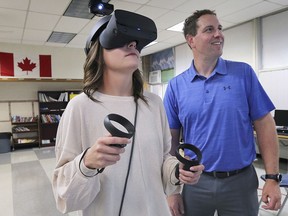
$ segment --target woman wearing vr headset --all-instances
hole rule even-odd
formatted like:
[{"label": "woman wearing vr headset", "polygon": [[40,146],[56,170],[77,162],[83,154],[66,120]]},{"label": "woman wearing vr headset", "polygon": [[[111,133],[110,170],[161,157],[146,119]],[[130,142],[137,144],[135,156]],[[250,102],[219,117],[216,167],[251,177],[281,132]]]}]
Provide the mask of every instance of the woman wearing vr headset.
[{"label": "woman wearing vr headset", "polygon": [[[56,141],[56,167],[53,174],[53,189],[58,210],[63,213],[80,210],[83,216],[113,216],[117,215],[130,216],[162,216],[171,215],[166,199],[167,195],[179,192],[181,186],[177,185],[177,181],[187,184],[196,184],[204,167],[200,165],[190,169],[196,172],[186,171],[180,168],[179,180],[175,177],[175,168],[178,161],[169,154],[171,143],[171,136],[162,101],[159,97],[151,93],[143,91],[143,83],[141,74],[138,68],[141,49],[157,37],[157,31],[154,22],[146,17],[126,11],[116,10],[113,15],[102,18],[96,25],[87,41],[86,52],[87,57],[84,66],[84,82],[83,93],[77,96],[70,101],[61,119],[58,129]],[[133,124],[134,128],[126,130],[132,134],[132,138],[113,136],[113,124],[111,131],[105,128],[104,121],[110,113],[122,116]]]}]

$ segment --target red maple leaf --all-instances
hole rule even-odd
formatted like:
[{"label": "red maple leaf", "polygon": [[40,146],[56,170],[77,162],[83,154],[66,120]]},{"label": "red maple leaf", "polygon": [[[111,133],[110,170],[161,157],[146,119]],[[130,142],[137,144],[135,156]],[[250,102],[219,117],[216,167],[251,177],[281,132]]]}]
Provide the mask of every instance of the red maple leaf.
[{"label": "red maple leaf", "polygon": [[29,70],[31,73],[32,71],[36,66],[36,63],[29,63],[32,61],[26,57],[26,58],[21,61],[23,62],[18,62],[18,67],[19,67],[23,70],[21,71],[26,71],[26,75],[28,75]]}]

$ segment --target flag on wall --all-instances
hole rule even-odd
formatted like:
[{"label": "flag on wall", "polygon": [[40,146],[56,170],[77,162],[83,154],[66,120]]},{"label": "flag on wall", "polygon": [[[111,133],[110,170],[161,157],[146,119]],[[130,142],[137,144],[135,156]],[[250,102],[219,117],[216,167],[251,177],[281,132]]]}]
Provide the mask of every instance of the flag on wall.
[{"label": "flag on wall", "polygon": [[30,56],[32,55],[26,56],[21,56],[16,54],[10,53],[0,52],[0,76],[6,76],[22,78],[29,78],[48,77],[52,77],[51,55],[40,55]]}]

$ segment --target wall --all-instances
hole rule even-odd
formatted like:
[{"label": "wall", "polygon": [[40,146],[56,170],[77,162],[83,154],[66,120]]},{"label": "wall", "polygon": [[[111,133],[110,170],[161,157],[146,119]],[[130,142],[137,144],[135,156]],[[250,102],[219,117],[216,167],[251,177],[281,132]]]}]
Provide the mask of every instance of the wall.
[{"label": "wall", "polygon": [[186,43],[175,47],[175,75],[177,75],[181,73],[188,68],[189,68],[192,62],[193,56],[192,52],[188,45]]},{"label": "wall", "polygon": [[[228,29],[224,30],[225,41],[224,45],[223,58],[232,60],[248,62],[253,67],[259,79],[265,90],[273,102],[277,109],[284,109],[288,110],[288,50],[287,46],[288,42],[288,28],[283,27],[283,23],[287,23],[288,17],[288,10],[282,12],[256,19]],[[193,58],[192,52],[187,44],[183,44],[175,47],[175,71],[176,75],[182,72],[190,66]]]},{"label": "wall", "polygon": [[[52,76],[53,80],[47,82],[39,80],[33,81],[0,81],[0,132],[11,131],[10,117],[14,115],[27,116],[37,116],[38,114],[37,91],[54,90],[65,90],[76,89],[78,90],[82,88],[83,66],[85,59],[85,55],[84,50],[73,48],[51,47],[44,46],[26,45],[4,43],[0,43],[0,51],[3,52],[16,53],[24,56],[27,55],[33,55],[38,54],[51,55],[52,71]],[[60,78],[63,81],[59,81]]]},{"label": "wall", "polygon": [[255,50],[256,44],[256,35],[258,34],[257,29],[258,31],[257,25],[258,24],[253,21],[249,21],[251,22],[248,22],[233,28],[230,28],[224,31],[225,40],[224,45],[223,55],[221,56],[225,59],[228,59],[236,61],[240,61],[245,62],[251,65],[254,69],[254,70],[257,69],[256,60],[256,53],[257,51]]},{"label": "wall", "polygon": [[[250,21],[241,25],[231,28],[224,30],[224,35],[225,39],[223,53],[222,58],[238,61],[242,61],[246,62],[251,65],[254,69],[257,68],[256,61],[256,49],[255,51],[256,43],[255,38],[257,29],[255,29],[254,21]],[[186,43],[175,47],[176,68],[175,71],[177,75],[182,72],[188,68],[192,64],[193,55],[191,50]],[[245,37],[242,36],[245,35]]]},{"label": "wall", "polygon": [[71,48],[54,47],[42,46],[13,44],[5,43],[0,43],[0,52],[7,52],[25,56],[33,55],[37,54],[38,55],[42,54],[43,55],[51,55],[52,69],[52,78],[78,79],[83,79],[83,66],[85,59],[85,54],[83,49]]},{"label": "wall", "polygon": [[284,109],[288,110],[288,95],[287,97],[288,89],[288,50],[287,46],[288,42],[288,28],[287,30],[288,11],[284,11],[281,13],[279,13],[269,16],[263,18],[261,29],[262,29],[263,41],[262,67],[259,71],[259,79],[274,103],[277,109]]}]

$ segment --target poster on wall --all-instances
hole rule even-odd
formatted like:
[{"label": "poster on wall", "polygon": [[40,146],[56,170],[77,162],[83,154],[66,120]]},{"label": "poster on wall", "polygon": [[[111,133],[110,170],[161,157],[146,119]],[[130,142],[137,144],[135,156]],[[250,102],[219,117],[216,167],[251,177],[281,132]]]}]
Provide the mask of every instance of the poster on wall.
[{"label": "poster on wall", "polygon": [[174,77],[175,71],[174,73],[174,68],[170,68],[172,69],[165,69],[161,71],[161,83],[167,83],[170,79]]},{"label": "poster on wall", "polygon": [[151,64],[150,65],[150,71],[161,71],[161,83],[165,83],[169,81],[172,77],[174,77],[175,60],[174,55],[174,50],[173,48],[169,48],[160,52],[155,53],[151,55],[150,60]]},{"label": "poster on wall", "polygon": [[169,48],[169,49],[164,50],[160,52],[155,53],[151,55],[151,60],[150,71],[161,70],[169,69],[174,68],[175,64],[174,54],[173,52],[173,48]]},{"label": "poster on wall", "polygon": [[38,54],[31,56],[32,55],[27,56],[13,53],[0,52],[0,76],[4,77],[27,78],[39,78],[52,77],[52,72],[51,55],[36,55]]},{"label": "poster on wall", "polygon": [[157,84],[161,83],[161,70],[157,70],[153,71],[150,71],[149,74],[148,80],[149,84]]}]

